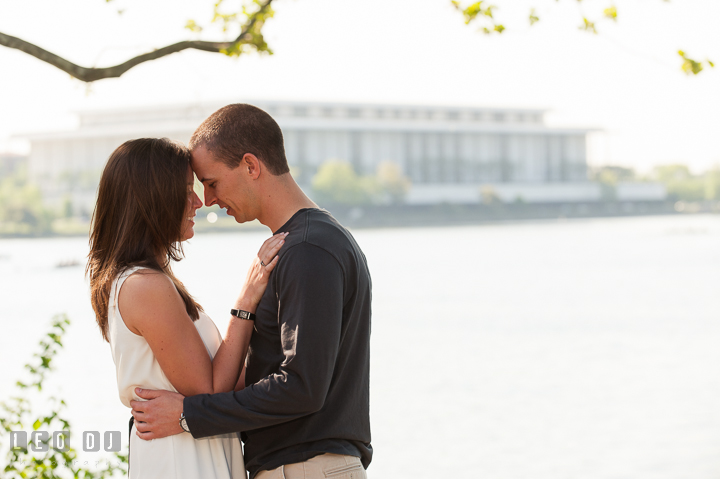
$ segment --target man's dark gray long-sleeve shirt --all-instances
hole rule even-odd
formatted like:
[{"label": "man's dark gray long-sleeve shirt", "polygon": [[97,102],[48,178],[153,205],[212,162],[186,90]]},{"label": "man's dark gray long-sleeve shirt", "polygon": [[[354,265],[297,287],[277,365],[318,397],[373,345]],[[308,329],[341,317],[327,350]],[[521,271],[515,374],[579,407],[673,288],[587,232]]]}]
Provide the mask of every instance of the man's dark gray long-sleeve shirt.
[{"label": "man's dark gray long-sleeve shirt", "polygon": [[371,306],[371,280],[364,255],[350,233],[327,212],[319,209],[302,209],[276,232],[289,232],[277,266],[271,274],[268,286],[256,312],[256,320],[247,360],[246,389],[236,392],[198,395],[184,398],[184,412],[191,434],[196,438],[241,431],[245,447],[245,460],[251,479],[260,471],[306,460],[323,453],[345,454],[360,457],[366,469],[371,459],[369,412],[369,349]]}]

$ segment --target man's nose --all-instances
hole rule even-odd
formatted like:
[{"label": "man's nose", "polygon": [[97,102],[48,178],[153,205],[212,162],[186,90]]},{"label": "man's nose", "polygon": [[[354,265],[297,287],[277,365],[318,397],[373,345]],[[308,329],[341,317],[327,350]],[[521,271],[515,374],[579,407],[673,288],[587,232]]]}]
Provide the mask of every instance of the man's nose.
[{"label": "man's nose", "polygon": [[206,189],[204,195],[205,202],[205,206],[209,207],[217,203],[215,196],[213,195]]}]

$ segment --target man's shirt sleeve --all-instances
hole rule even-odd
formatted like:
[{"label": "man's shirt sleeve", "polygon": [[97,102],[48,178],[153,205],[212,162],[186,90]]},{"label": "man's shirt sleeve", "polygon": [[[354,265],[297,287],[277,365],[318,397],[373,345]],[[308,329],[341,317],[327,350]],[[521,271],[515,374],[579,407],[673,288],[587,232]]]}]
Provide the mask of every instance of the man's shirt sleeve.
[{"label": "man's shirt sleeve", "polygon": [[288,250],[280,260],[275,272],[278,296],[278,318],[284,359],[276,372],[237,392],[198,395],[184,398],[184,410],[188,425],[193,437],[198,438],[271,426],[314,413],[322,408],[330,385],[339,347],[342,322],[344,273],[337,260],[322,248],[303,242]]}]

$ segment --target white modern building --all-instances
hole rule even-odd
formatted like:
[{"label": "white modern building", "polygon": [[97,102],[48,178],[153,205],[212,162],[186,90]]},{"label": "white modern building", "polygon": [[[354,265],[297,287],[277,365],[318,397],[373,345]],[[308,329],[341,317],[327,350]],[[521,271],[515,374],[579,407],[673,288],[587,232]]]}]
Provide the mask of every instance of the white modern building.
[{"label": "white modern building", "polygon": [[0,179],[13,174],[17,173],[20,168],[26,163],[27,159],[26,157],[22,155],[5,153],[0,153]]},{"label": "white modern building", "polygon": [[[264,101],[248,101],[267,111],[277,120],[283,131],[288,160],[301,184],[308,185],[320,165],[329,160],[344,160],[350,162],[359,174],[373,174],[378,164],[384,161],[396,162],[413,184],[407,199],[409,203],[478,203],[489,187],[502,201],[553,202],[582,201],[600,201],[600,188],[587,180],[586,135],[589,130],[550,128],[544,124],[544,110],[467,107]],[[39,184],[50,202],[68,194],[68,184],[73,184],[73,202],[91,211],[98,177],[110,153],[125,140],[143,137],[166,137],[187,142],[195,128],[222,104],[189,104],[176,106],[79,112],[79,128],[69,131],[25,135],[32,145],[27,167],[31,178]]]}]

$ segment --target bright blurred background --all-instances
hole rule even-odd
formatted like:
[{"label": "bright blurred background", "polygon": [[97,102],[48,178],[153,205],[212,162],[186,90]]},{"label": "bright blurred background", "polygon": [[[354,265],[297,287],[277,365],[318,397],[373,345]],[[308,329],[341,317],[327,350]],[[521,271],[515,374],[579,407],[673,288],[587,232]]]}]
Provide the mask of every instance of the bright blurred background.
[{"label": "bright blurred background", "polygon": [[[99,176],[110,152],[126,139],[163,135],[186,143],[194,128],[219,106],[234,102],[254,103],[272,114],[283,129],[291,170],[308,194],[350,228],[368,257],[374,282],[372,404],[374,458],[369,477],[434,477],[462,473],[496,478],[559,477],[708,478],[720,476],[719,349],[717,278],[720,223],[719,73],[707,60],[720,61],[715,23],[720,4],[712,0],[669,1],[535,0],[480,2],[480,10],[496,4],[492,19],[506,28],[502,34],[485,35],[478,29],[494,25],[483,14],[466,25],[464,15],[447,0],[278,0],[262,32],[274,55],[244,54],[237,58],[191,50],[142,64],[120,77],[87,84],[25,53],[0,46],[0,321],[6,334],[0,335],[0,401],[13,393],[13,385],[54,313],[67,312],[73,321],[48,389],[62,391],[75,430],[124,430],[128,412],[117,399],[112,359],[94,324],[84,273],[88,228]],[[23,0],[0,4],[0,31],[40,46],[84,66],[109,66],[158,47],[189,38],[221,39],[238,33],[210,23],[214,2],[102,0]],[[260,224],[238,225],[217,208],[200,210],[197,232],[176,272],[223,330],[226,310],[241,284],[228,270],[243,270],[268,233]],[[678,49],[704,66],[697,74],[686,74]],[[207,28],[199,34],[184,28],[190,18]],[[596,23],[597,35],[586,29],[583,18]],[[230,12],[240,4],[227,1],[220,6]],[[530,9],[540,20],[530,26]],[[606,15],[615,6],[616,21]]]}]

